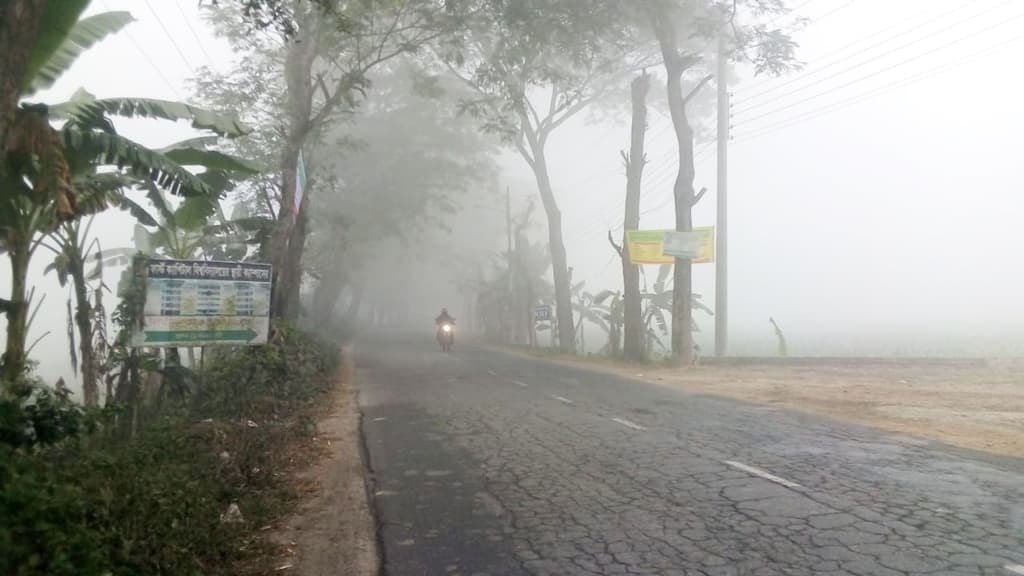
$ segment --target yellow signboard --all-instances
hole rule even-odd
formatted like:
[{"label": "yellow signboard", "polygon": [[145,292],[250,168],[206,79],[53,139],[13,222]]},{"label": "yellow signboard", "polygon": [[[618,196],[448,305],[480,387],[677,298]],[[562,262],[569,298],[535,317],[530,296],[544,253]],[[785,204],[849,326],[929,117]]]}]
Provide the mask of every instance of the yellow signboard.
[{"label": "yellow signboard", "polygon": [[713,226],[695,228],[690,232],[679,232],[672,230],[627,231],[627,249],[631,264],[673,264],[677,257],[690,259],[694,263],[709,263],[715,261],[715,251],[714,246],[715,230]]},{"label": "yellow signboard", "polygon": [[627,248],[630,261],[633,264],[673,264],[676,258],[663,255],[664,237],[665,230],[642,231],[638,230],[628,230],[626,234],[627,238]]}]

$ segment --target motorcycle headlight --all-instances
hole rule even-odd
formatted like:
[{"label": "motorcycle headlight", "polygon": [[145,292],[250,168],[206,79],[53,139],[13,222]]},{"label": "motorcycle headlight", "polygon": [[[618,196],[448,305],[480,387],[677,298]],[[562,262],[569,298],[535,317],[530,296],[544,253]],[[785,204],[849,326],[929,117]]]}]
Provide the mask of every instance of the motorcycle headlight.
[{"label": "motorcycle headlight", "polygon": [[452,328],[451,327],[450,325],[444,325],[443,327],[443,331],[448,332],[450,332]]}]

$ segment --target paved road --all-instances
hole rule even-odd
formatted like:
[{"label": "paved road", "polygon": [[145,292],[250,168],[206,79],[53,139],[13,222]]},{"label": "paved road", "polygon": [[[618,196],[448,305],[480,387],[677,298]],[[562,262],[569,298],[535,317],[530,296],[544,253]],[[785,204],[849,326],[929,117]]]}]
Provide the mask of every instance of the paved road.
[{"label": "paved road", "polygon": [[358,360],[363,427],[373,473],[386,572],[391,575],[602,575],[606,574],[767,575],[1024,574],[1024,461],[990,457],[816,417],[728,400],[701,396],[465,345],[446,355],[437,350],[428,336],[362,343]]}]

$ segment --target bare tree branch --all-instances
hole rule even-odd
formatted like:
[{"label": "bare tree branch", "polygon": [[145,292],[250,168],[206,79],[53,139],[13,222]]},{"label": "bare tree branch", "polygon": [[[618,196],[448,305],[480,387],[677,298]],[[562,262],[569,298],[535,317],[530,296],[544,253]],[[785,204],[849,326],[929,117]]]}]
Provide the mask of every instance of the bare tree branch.
[{"label": "bare tree branch", "polygon": [[615,251],[617,252],[621,259],[625,259],[625,255],[623,251],[623,247],[616,244],[613,238],[612,230],[608,230],[607,237],[609,242]]},{"label": "bare tree branch", "polygon": [[703,197],[707,191],[707,187],[702,187],[700,191],[694,196],[691,203],[691,207],[696,205]]}]

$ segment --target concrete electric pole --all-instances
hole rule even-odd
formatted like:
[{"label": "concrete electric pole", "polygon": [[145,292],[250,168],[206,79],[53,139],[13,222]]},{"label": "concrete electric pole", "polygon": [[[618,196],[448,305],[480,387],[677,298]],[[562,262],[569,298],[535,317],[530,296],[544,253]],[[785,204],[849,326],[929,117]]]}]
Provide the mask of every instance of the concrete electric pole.
[{"label": "concrete electric pole", "polygon": [[728,266],[727,189],[727,161],[730,121],[730,110],[727,80],[728,68],[728,56],[726,48],[726,38],[724,34],[719,39],[717,82],[717,175],[716,258],[715,311],[715,356],[723,356],[727,353],[728,337]]}]

